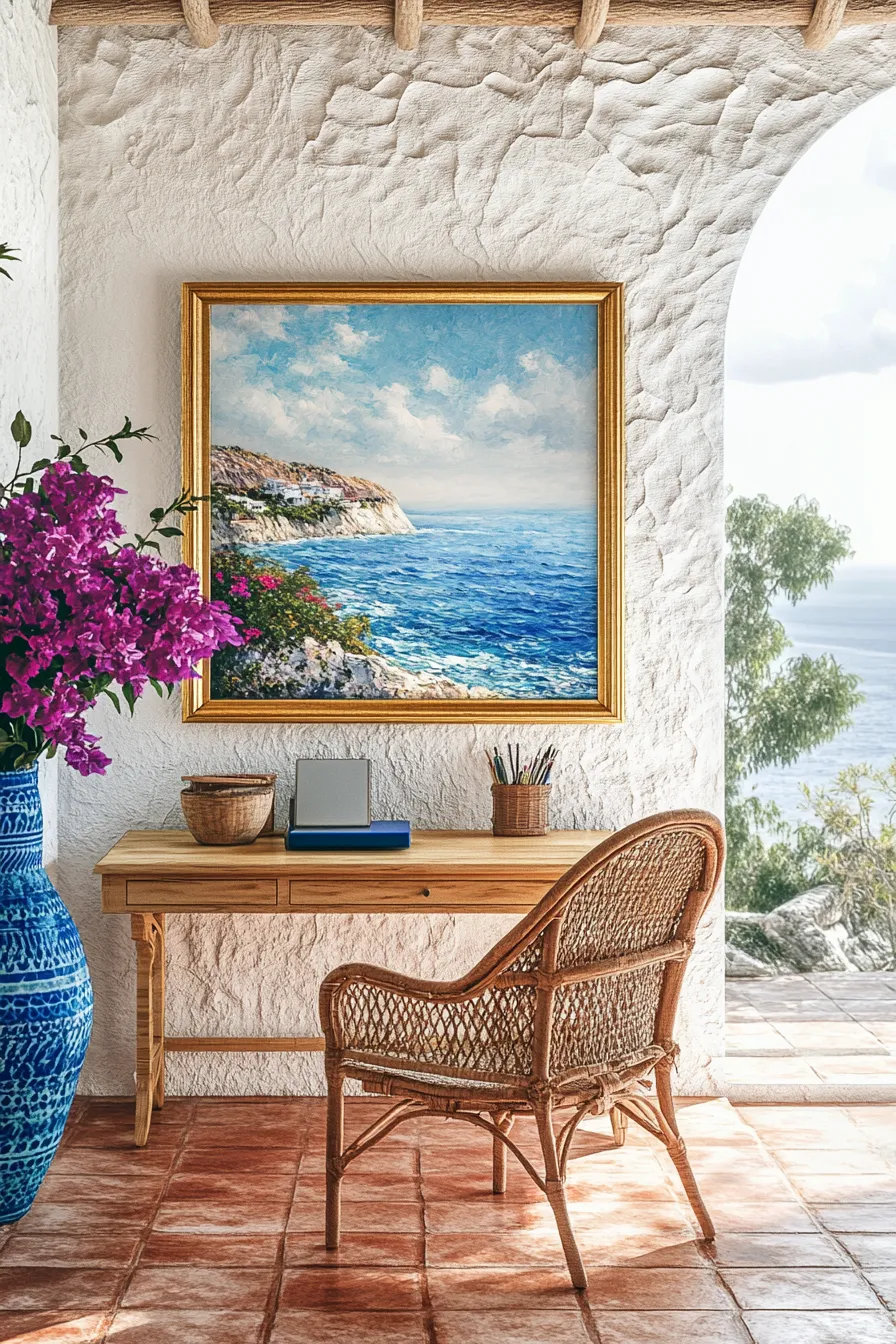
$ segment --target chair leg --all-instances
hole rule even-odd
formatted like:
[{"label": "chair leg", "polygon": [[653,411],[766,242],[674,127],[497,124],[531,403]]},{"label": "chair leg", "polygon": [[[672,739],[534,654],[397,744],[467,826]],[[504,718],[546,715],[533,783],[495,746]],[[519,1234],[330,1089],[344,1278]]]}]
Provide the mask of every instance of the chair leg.
[{"label": "chair leg", "polygon": [[[493,1194],[502,1194],[506,1193],[507,1149],[505,1145],[500,1139],[495,1137],[493,1141]],[[494,1116],[496,1126],[504,1133],[509,1133],[514,1123],[514,1117],[512,1113],[500,1112]]]},{"label": "chair leg", "polygon": [[614,1141],[617,1147],[623,1146],[625,1142],[627,1134],[628,1118],[627,1114],[619,1107],[613,1107],[610,1111],[610,1117]]},{"label": "chair leg", "polygon": [[671,1085],[671,1064],[667,1061],[661,1061],[657,1066],[655,1074],[657,1099],[661,1113],[671,1133],[663,1139],[674,1164],[691,1207],[699,1223],[705,1239],[712,1241],[715,1237],[715,1228],[700,1192],[686,1152],[686,1147],[678,1129]]},{"label": "chair leg", "polygon": [[578,1290],[587,1289],[587,1275],[577,1246],[568,1211],[565,1192],[565,1179],[561,1173],[551,1115],[551,1108],[536,1108],[535,1115],[544,1159],[546,1194],[554,1214],[570,1277],[574,1287]]},{"label": "chair leg", "polygon": [[341,1186],[343,1173],[342,1156],[344,1141],[344,1114],[343,1075],[336,1070],[328,1071],[326,1150],[326,1225],[325,1244],[328,1249],[337,1249],[340,1240]]}]

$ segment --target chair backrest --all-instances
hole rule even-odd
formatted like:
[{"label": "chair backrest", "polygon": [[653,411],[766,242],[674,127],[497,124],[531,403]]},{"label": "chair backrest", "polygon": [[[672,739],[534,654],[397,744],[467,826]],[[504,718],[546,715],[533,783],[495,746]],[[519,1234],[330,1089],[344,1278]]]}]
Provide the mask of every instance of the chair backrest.
[{"label": "chair backrest", "polygon": [[530,989],[528,1017],[532,1027],[531,1071],[535,1077],[552,1079],[638,1058],[654,1044],[666,1044],[671,1037],[685,965],[692,949],[697,926],[714,892],[723,869],[724,839],[721,824],[712,814],[691,809],[658,814],[618,831],[584,857],[555,884],[539,904],[490,954],[494,992]]}]

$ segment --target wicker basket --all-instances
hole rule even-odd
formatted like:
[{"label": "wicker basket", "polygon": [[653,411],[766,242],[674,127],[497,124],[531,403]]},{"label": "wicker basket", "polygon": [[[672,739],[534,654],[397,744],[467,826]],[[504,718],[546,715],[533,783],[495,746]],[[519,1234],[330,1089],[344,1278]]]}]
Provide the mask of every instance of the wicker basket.
[{"label": "wicker basket", "polygon": [[274,785],[221,787],[210,790],[184,789],[181,793],[182,808],[188,828],[199,843],[207,845],[237,845],[252,843],[265,827],[271,812],[274,795]]},{"label": "wicker basket", "polygon": [[497,836],[536,836],[545,834],[548,829],[548,803],[551,785],[547,784],[537,785],[506,785],[493,783],[491,787],[493,799],[493,834]]}]

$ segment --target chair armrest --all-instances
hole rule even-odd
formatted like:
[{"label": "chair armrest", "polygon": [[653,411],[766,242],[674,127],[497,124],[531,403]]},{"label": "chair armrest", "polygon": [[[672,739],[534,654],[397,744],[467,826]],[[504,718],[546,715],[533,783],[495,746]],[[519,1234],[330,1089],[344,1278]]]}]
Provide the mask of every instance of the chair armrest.
[{"label": "chair armrest", "polygon": [[397,1060],[424,1068],[428,1065],[491,1072],[524,1073],[530,1064],[535,994],[529,986],[494,987],[495,975],[471,973],[454,981],[428,981],[364,964],[348,964],[331,971],[320,988],[320,1016],[328,1052],[348,1051],[386,1061]]}]

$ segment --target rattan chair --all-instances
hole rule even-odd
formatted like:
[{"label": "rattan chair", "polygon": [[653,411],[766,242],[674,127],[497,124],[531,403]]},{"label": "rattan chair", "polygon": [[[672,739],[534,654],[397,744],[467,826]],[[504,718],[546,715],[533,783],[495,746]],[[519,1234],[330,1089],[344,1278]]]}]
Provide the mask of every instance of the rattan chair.
[{"label": "rattan chair", "polygon": [[[629,1117],[666,1145],[705,1238],[714,1237],[713,1225],[697,1187],[676,1122],[670,1076],[678,1050],[671,1037],[683,977],[699,921],[719,883],[724,845],[721,823],[709,813],[687,810],[656,815],[619,831],[599,845],[557,881],[535,909],[515,926],[469,973],[451,982],[426,981],[360,964],[341,966],[326,977],[319,992],[327,1074],[326,1245],[334,1249],[339,1243],[341,1182],[349,1163],[408,1118],[433,1113],[479,1125],[493,1135],[493,1191],[500,1195],[506,1187],[506,1149],[511,1150],[551,1204],[574,1287],[586,1288],[586,1275],[571,1226],[565,1195],[566,1167],[577,1126],[587,1114],[609,1114],[616,1143],[622,1145]],[[344,1079],[359,1079],[366,1092],[395,1096],[398,1102],[345,1147],[343,1127]],[[534,1115],[543,1155],[543,1176],[509,1137],[517,1114]],[[553,1125],[554,1111],[570,1110],[563,1125]],[[656,1081],[655,1101],[647,1098],[651,1074]]]}]

